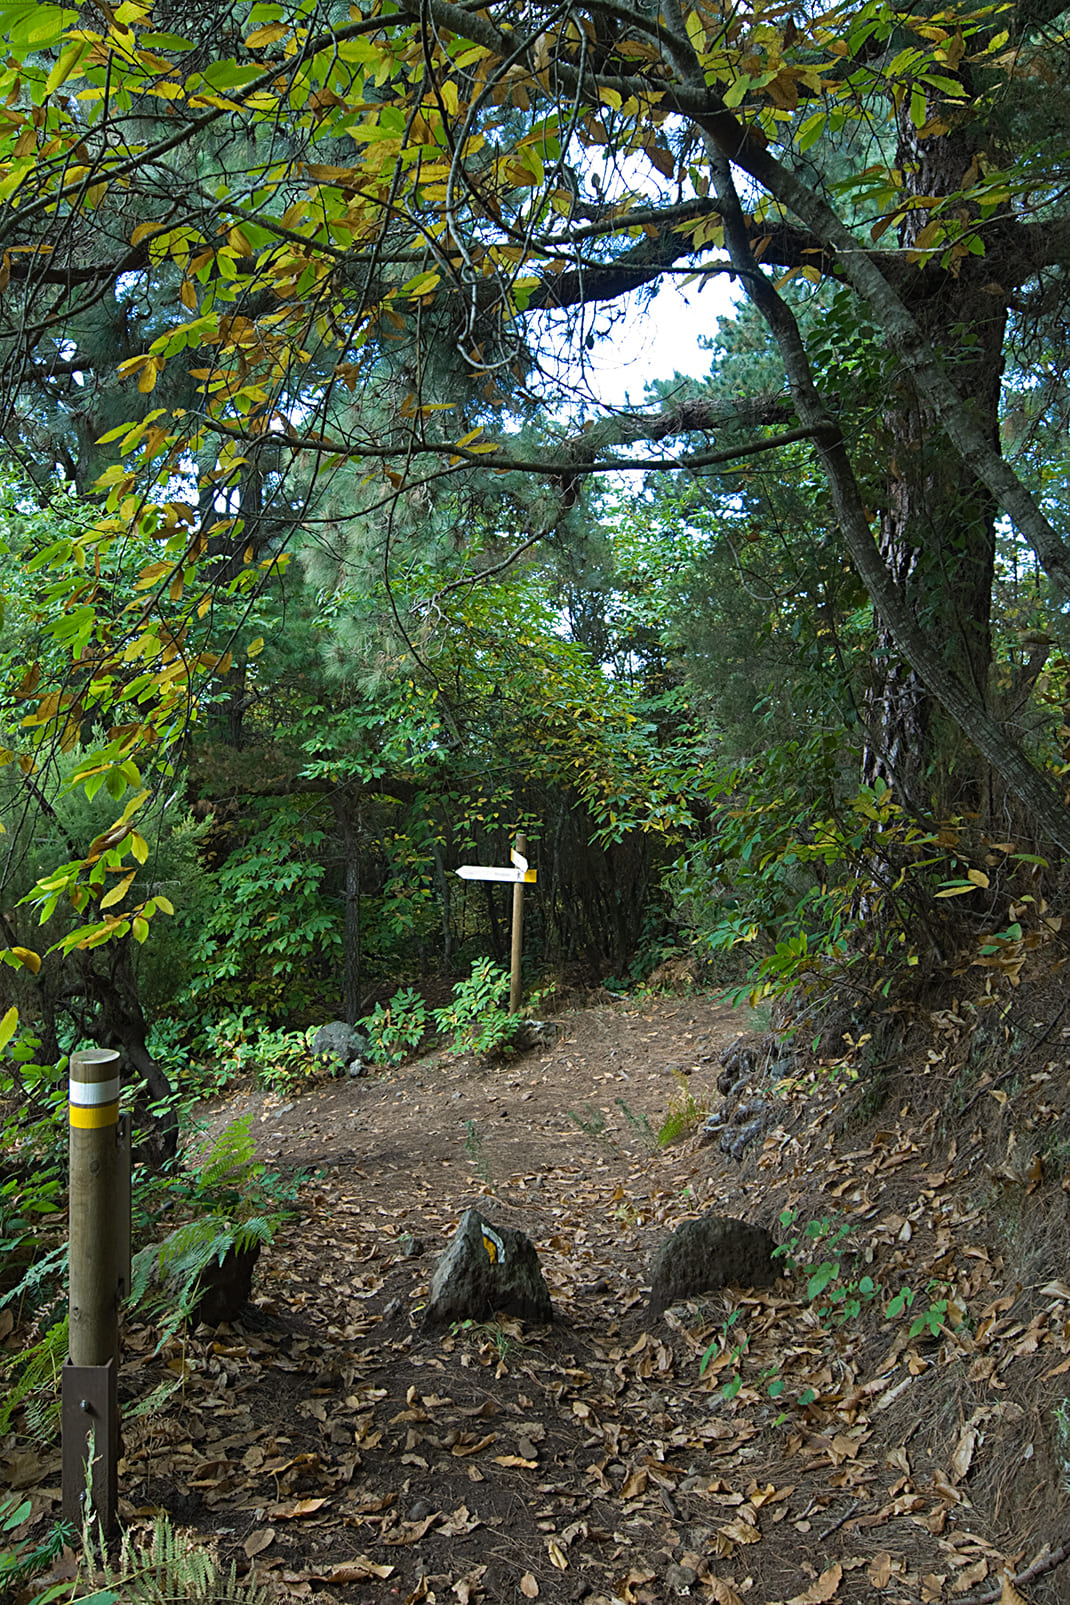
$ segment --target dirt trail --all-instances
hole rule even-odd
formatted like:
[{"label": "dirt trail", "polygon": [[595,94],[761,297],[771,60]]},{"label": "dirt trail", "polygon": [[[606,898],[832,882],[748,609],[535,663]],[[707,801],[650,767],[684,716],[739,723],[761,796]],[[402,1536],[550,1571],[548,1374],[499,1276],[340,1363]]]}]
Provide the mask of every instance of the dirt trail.
[{"label": "dirt trail", "polygon": [[[880,1598],[902,1605],[1020,1605],[999,1580],[1040,1562],[1027,1599],[1062,1600],[1062,1573],[1049,1560],[1067,1517],[1051,1408],[1070,1368],[1070,1286],[1053,1279],[1064,1256],[1065,1195],[1056,1176],[1035,1196],[1029,1265],[1006,1265],[980,1197],[984,1144],[964,1144],[941,1123],[951,1071],[931,1058],[867,1122],[851,1083],[826,1076],[781,1091],[774,1123],[738,1166],[692,1136],[658,1150],[650,1142],[674,1102],[716,1106],[720,1058],[747,1020],[703,998],[655,998],[590,1008],[562,1018],[560,1041],[492,1068],[438,1054],[379,1077],[319,1082],[293,1098],[243,1088],[208,1112],[210,1132],[249,1114],[262,1158],[281,1171],[310,1167],[299,1207],[262,1260],[252,1305],[232,1329],[200,1330],[154,1355],[155,1331],[129,1330],[120,1389],[141,1417],[127,1420],[120,1488],[128,1520],[164,1508],[287,1599],[493,1605],[526,1599],[648,1605],[694,1597],[729,1605],[813,1605]],[[849,1228],[837,1287],[872,1277],[887,1291],[844,1324],[824,1316],[800,1275],[760,1294],[730,1289],[653,1319],[645,1295],[651,1253],[682,1219],[712,1208],[773,1227],[784,1207]],[[471,1204],[534,1238],[555,1307],[553,1327],[529,1331],[507,1320],[429,1337],[418,1319],[431,1270],[464,1208]],[[919,1336],[883,1314],[888,1292],[905,1281],[937,1315]],[[54,1489],[35,1492],[42,1515]]]}]

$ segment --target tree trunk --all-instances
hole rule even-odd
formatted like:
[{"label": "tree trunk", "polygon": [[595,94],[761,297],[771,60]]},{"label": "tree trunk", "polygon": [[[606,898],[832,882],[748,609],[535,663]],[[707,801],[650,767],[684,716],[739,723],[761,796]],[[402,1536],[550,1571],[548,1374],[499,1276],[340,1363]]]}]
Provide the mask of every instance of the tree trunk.
[{"label": "tree trunk", "polygon": [[343,785],[332,796],[332,804],[342,838],[344,870],[344,920],[343,975],[344,1016],[347,1024],[354,1026],[361,1015],[360,983],[361,973],[361,900],[359,841],[359,806],[356,793]]},{"label": "tree trunk", "polygon": [[[991,612],[997,508],[992,494],[963,463],[940,426],[933,405],[920,395],[908,370],[900,371],[883,412],[888,478],[878,537],[879,550],[912,618],[938,647],[947,666],[971,689],[981,706],[988,706],[991,659]],[[977,752],[954,740],[931,690],[903,657],[887,620],[880,619],[865,707],[864,781],[887,780],[901,801],[922,817],[964,813],[983,817],[989,792],[988,768]],[[969,398],[976,421],[996,451],[1006,309],[1001,291],[987,282],[983,264],[969,257],[955,272],[934,267],[917,272],[908,306],[926,340],[946,353],[949,373],[959,393]],[[917,195],[951,194],[962,187],[975,154],[970,140],[959,133],[922,141],[905,117],[897,163]],[[921,209],[910,214],[900,231],[900,247],[909,251],[930,214]]]},{"label": "tree trunk", "polygon": [[1047,837],[1066,855],[1070,855],[1070,811],[1061,794],[989,712],[969,681],[947,663],[937,641],[910,612],[878,549],[841,432],[813,381],[809,361],[794,315],[755,263],[728,159],[713,152],[710,165],[724,219],[726,245],[748,291],[768,323],[780,349],[799,416],[812,432],[816,451],[827,474],[832,502],[845,544],[875,607],[908,665],[1020,801],[1038,835]]},{"label": "tree trunk", "polygon": [[[133,1070],[143,1077],[153,1102],[158,1105],[169,1099],[172,1091],[169,1079],[152,1056],[147,1045],[148,1027],[141,1005],[129,944],[130,936],[109,945],[105,952],[108,970],[93,966],[87,977],[86,995],[100,1006],[94,1036],[100,1048],[119,1048]],[[174,1109],[168,1103],[161,1112],[150,1114],[151,1132],[145,1147],[145,1154],[157,1168],[176,1155],[180,1125]]]}]

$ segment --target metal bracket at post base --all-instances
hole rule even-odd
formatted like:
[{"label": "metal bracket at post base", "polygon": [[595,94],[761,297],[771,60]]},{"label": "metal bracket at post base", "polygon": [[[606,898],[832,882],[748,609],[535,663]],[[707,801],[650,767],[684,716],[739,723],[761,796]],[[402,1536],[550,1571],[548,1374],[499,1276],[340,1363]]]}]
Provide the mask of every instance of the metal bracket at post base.
[{"label": "metal bracket at post base", "polygon": [[[117,1367],[114,1359],[102,1366],[76,1366],[68,1358],[62,1369],[62,1515],[80,1531],[86,1516],[99,1521],[106,1535],[114,1533],[117,1520],[117,1472],[119,1453],[119,1423],[117,1397]],[[84,1507],[88,1488],[89,1510]]]}]

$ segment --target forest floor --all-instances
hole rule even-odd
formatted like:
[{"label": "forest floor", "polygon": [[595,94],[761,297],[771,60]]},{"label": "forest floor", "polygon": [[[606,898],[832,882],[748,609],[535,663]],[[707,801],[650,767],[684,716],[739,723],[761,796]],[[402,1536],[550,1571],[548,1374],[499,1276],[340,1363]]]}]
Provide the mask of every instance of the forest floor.
[{"label": "forest floor", "polygon": [[[965,1018],[951,1007],[926,1019],[926,1052],[867,1086],[827,1067],[778,1089],[772,1125],[737,1164],[690,1132],[664,1149],[651,1142],[672,1106],[717,1109],[721,1053],[747,1032],[748,1017],[705,997],[647,997],[563,1014],[558,1042],[492,1066],[439,1053],[363,1080],[323,1080],[292,1096],[244,1085],[207,1111],[210,1131],[246,1114],[268,1166],[310,1170],[295,1213],[260,1260],[252,1303],[232,1326],[178,1337],[154,1355],[157,1333],[133,1324],[126,1333],[120,1393],[129,1401],[119,1482],[124,1521],[165,1511],[285,1599],[444,1605],[522,1600],[652,1605],[692,1596],[728,1605],[867,1600],[956,1605],[1065,1599],[1070,1463],[1070,1267],[1067,1263],[1068,1074],[1060,1032],[1011,1076],[965,1060]],[[813,1219],[847,1228],[830,1257],[828,1228],[800,1258],[840,1264],[825,1296],[872,1276],[883,1290],[838,1326],[799,1270],[762,1293],[730,1288],[652,1317],[647,1304],[650,1254],[683,1219],[710,1209],[769,1226],[782,1241]],[[419,1322],[430,1271],[468,1205],[534,1239],[554,1304],[553,1326],[527,1330],[509,1318],[430,1336]],[[55,1514],[59,1460],[12,1438],[0,1446],[0,1476],[33,1495],[33,1524]],[[888,1318],[889,1299],[908,1287],[914,1306]]]}]

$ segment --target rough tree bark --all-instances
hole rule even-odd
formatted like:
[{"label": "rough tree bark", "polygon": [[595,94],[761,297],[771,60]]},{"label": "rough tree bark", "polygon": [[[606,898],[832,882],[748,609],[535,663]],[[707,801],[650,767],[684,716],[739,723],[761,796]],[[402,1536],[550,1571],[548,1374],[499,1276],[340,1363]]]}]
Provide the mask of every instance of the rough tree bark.
[{"label": "rough tree bark", "polygon": [[[879,521],[878,548],[910,614],[983,708],[989,706],[989,678],[992,658],[991,615],[997,506],[990,490],[952,448],[931,401],[921,394],[909,371],[897,373],[882,416],[887,449],[887,484]],[[989,792],[988,768],[975,751],[946,740],[933,690],[901,655],[887,620],[881,618],[865,705],[864,780],[888,780],[901,800],[923,817],[968,812],[983,826]],[[943,350],[956,390],[965,398],[993,451],[999,452],[999,409],[1007,312],[1005,295],[983,260],[969,259],[956,271],[917,272],[903,284],[904,298],[922,334],[935,350]],[[949,196],[962,189],[978,151],[968,128],[923,140],[903,113],[897,162],[909,192],[921,196]],[[908,214],[899,231],[900,248],[910,251],[930,214],[919,207]],[[956,759],[953,773],[947,761],[950,752]]]},{"label": "rough tree bark", "polygon": [[331,801],[342,842],[344,870],[344,902],[343,989],[345,1022],[351,1026],[356,1024],[361,1015],[360,981],[361,973],[361,892],[359,846],[359,792],[357,788],[342,785],[332,793]]}]

